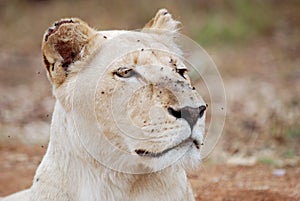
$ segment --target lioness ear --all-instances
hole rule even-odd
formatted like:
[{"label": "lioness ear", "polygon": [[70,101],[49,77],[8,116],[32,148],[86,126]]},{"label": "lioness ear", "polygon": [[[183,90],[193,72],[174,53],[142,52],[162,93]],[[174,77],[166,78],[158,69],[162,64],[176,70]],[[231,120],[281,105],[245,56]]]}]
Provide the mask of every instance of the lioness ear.
[{"label": "lioness ear", "polygon": [[166,30],[164,31],[174,32],[178,31],[178,27],[180,24],[180,22],[173,19],[171,14],[165,9],[160,9],[156,14],[154,18],[153,18],[144,26],[143,30],[149,29]]},{"label": "lioness ear", "polygon": [[80,19],[74,18],[64,19],[57,22],[51,27],[48,29],[44,35],[42,43],[42,49],[44,62],[48,72],[49,77],[53,84],[57,86],[63,83],[66,78],[70,72],[70,66],[74,63],[78,61],[84,61],[92,53],[95,48],[95,44],[94,40],[97,35],[97,32]]}]

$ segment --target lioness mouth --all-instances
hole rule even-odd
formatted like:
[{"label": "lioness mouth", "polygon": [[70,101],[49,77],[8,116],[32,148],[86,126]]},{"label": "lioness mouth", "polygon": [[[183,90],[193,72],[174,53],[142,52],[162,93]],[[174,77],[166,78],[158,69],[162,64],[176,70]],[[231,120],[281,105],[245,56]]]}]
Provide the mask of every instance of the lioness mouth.
[{"label": "lioness mouth", "polygon": [[174,149],[182,147],[190,143],[194,144],[198,150],[200,147],[200,145],[198,141],[197,140],[190,137],[189,137],[178,144],[174,146],[164,150],[162,152],[158,152],[156,153],[148,151],[143,149],[138,149],[134,151],[140,156],[147,157],[160,157],[165,154]]}]

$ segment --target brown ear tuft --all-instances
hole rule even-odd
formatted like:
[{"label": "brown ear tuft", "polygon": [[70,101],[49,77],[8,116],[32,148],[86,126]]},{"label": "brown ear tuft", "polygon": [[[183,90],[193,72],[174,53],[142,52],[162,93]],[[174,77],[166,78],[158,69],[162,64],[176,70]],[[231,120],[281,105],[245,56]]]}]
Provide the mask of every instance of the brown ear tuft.
[{"label": "brown ear tuft", "polygon": [[94,49],[93,48],[94,45],[93,40],[96,36],[97,32],[80,19],[74,18],[69,19],[63,19],[57,22],[51,27],[47,30],[44,36],[42,44],[43,58],[51,80],[58,85],[62,83],[68,74],[69,70],[69,66],[77,61],[84,61],[91,53]]}]

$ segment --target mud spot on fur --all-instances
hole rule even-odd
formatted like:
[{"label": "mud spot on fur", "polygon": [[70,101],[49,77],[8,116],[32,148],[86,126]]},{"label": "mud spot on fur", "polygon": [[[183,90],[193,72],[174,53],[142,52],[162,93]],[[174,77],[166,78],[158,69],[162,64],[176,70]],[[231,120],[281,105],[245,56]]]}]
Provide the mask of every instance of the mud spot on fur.
[{"label": "mud spot on fur", "polygon": [[136,54],[134,57],[134,64],[137,64],[138,62],[138,58]]}]

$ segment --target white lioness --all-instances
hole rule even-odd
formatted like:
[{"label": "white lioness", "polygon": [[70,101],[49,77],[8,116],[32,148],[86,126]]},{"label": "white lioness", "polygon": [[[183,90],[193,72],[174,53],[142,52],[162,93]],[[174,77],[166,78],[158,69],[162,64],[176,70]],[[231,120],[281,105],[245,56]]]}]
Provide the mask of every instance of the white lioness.
[{"label": "white lioness", "polygon": [[57,100],[54,108],[49,146],[47,152],[38,168],[31,188],[2,199],[2,201],[136,201],[160,200],[165,201],[184,201],[195,200],[186,175],[186,169],[197,166],[200,161],[200,147],[202,143],[204,130],[204,119],[206,106],[191,84],[181,57],[182,53],[175,43],[179,22],[172,19],[171,15],[165,9],[161,9],[151,21],[140,31],[97,31],[88,26],[85,22],[75,18],[61,20],[48,29],[43,38],[42,50],[48,76],[53,86],[53,94]]}]

